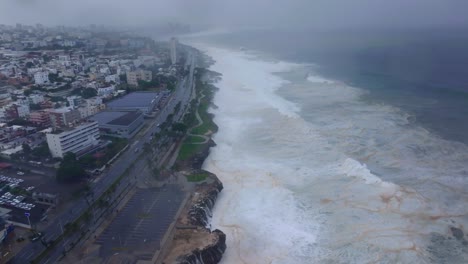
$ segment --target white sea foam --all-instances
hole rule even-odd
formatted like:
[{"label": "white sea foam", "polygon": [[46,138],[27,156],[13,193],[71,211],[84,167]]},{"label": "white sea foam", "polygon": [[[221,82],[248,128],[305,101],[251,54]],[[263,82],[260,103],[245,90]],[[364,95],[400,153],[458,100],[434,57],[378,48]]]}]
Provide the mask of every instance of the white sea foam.
[{"label": "white sea foam", "polygon": [[466,176],[468,155],[466,146],[440,139],[422,128],[409,124],[407,115],[398,109],[385,105],[368,104],[360,101],[363,91],[338,82],[328,83],[299,80],[291,82],[278,77],[274,72],[309,71],[305,65],[266,61],[239,51],[203,47],[217,61],[211,69],[224,74],[218,84],[219,90],[215,97],[215,121],[220,128],[214,139],[217,144],[203,166],[218,175],[225,187],[215,206],[212,226],[227,232],[227,250],[222,263],[423,263],[433,257],[425,248],[432,232],[447,233],[449,220],[458,225],[467,224],[466,219],[460,216],[467,214]]},{"label": "white sea foam", "polygon": [[335,83],[335,82],[321,77],[316,75],[312,75],[310,73],[307,77],[307,80],[310,82],[314,83],[331,84]]}]

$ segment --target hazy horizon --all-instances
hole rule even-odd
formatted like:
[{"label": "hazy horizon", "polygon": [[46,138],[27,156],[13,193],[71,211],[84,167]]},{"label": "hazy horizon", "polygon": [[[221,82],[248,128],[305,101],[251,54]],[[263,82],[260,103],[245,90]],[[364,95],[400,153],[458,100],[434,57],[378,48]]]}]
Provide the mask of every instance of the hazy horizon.
[{"label": "hazy horizon", "polygon": [[138,0],[134,1],[108,0],[93,1],[89,0],[76,1],[66,0],[20,0],[16,1],[6,0],[0,3],[0,23],[7,24],[24,23],[29,24],[42,23],[46,25],[87,25],[92,23],[97,24],[123,26],[149,26],[159,23],[176,22],[189,24],[195,27],[212,28],[238,28],[261,27],[284,28],[310,28],[324,30],[330,29],[391,28],[447,26],[468,26],[468,17],[464,14],[468,7],[468,2],[456,0],[443,1],[431,0],[420,0],[408,1],[398,0],[390,2],[384,1],[359,0],[345,3],[337,0],[325,1],[313,1],[299,0],[287,1],[279,0],[272,4],[271,1],[263,0],[216,1],[212,0],[188,1],[177,0],[173,1],[165,0],[160,1]]}]

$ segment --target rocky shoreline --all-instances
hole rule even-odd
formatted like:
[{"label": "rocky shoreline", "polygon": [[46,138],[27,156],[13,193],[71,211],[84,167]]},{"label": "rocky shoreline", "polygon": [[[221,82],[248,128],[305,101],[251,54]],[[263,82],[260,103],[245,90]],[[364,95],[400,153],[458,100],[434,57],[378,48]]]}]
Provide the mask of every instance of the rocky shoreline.
[{"label": "rocky shoreline", "polygon": [[168,264],[172,263],[181,264],[215,264],[219,263],[226,248],[226,235],[220,230],[211,231],[209,227],[209,222],[212,215],[212,211],[219,193],[224,187],[215,174],[202,170],[195,170],[188,172],[180,172],[185,175],[204,173],[208,175],[203,183],[197,185],[177,222],[176,228],[171,248],[162,263]]},{"label": "rocky shoreline", "polygon": [[[219,193],[223,190],[223,185],[216,175],[207,171],[200,169],[210,152],[210,148],[216,145],[211,138],[208,142],[202,145],[195,155],[185,160],[177,160],[177,167],[181,169],[179,176],[189,179],[192,175],[204,178],[201,182],[193,183],[194,188],[182,212],[177,220],[173,236],[172,243],[164,257],[162,263],[167,264],[216,264],[220,262],[226,249],[226,235],[220,230],[211,230],[210,222],[212,215],[212,211]],[[212,131],[204,135],[210,136],[217,131]],[[213,80],[214,77],[204,75],[209,80]],[[208,75],[214,75],[210,71]],[[213,76],[220,78],[217,74]],[[210,87],[214,90],[214,85]],[[209,117],[213,118],[212,113]]]}]

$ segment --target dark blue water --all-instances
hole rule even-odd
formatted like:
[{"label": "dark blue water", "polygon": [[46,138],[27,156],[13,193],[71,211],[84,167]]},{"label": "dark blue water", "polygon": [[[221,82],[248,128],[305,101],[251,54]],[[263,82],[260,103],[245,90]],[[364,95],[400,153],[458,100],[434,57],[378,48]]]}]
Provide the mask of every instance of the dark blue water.
[{"label": "dark blue water", "polygon": [[235,48],[244,47],[269,53],[278,58],[298,62],[316,63],[320,66],[319,73],[326,77],[342,81],[357,87],[366,89],[370,92],[363,100],[378,103],[387,103],[403,109],[412,115],[413,120],[435,133],[447,139],[468,143],[468,30],[463,28],[431,28],[429,29],[362,31],[312,32],[306,31],[258,31],[240,32],[214,36],[210,36],[208,40]]}]

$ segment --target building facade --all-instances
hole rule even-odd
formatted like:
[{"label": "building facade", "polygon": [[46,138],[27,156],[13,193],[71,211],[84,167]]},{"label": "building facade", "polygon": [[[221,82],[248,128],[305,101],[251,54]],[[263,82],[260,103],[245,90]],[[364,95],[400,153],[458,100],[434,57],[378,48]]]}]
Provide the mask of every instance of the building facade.
[{"label": "building facade", "polygon": [[30,113],[29,117],[29,121],[41,127],[49,127],[51,124],[50,120],[49,113],[45,111],[34,111]]},{"label": "building facade", "polygon": [[143,70],[140,70],[136,71],[126,72],[127,79],[127,83],[130,85],[134,86],[138,86],[138,81],[141,80],[146,81],[148,82],[152,80],[152,72],[150,71]]},{"label": "building facade", "polygon": [[177,63],[177,48],[178,42],[177,38],[173,37],[170,42],[170,54],[171,62],[173,65]]},{"label": "building facade", "polygon": [[88,122],[63,132],[46,134],[47,141],[49,149],[53,157],[63,158],[66,153],[71,152],[78,156],[83,153],[94,148],[99,145],[99,128],[97,122],[93,121],[94,122]]},{"label": "building facade", "polygon": [[34,78],[35,84],[40,85],[45,84],[51,82],[49,81],[48,72],[44,72],[40,71],[42,72],[37,72],[34,74]]},{"label": "building facade", "polygon": [[76,109],[74,109],[70,107],[65,107],[57,109],[52,109],[48,110],[49,114],[50,121],[53,128],[57,129],[58,128],[70,127],[77,123],[81,118],[80,112]]}]

